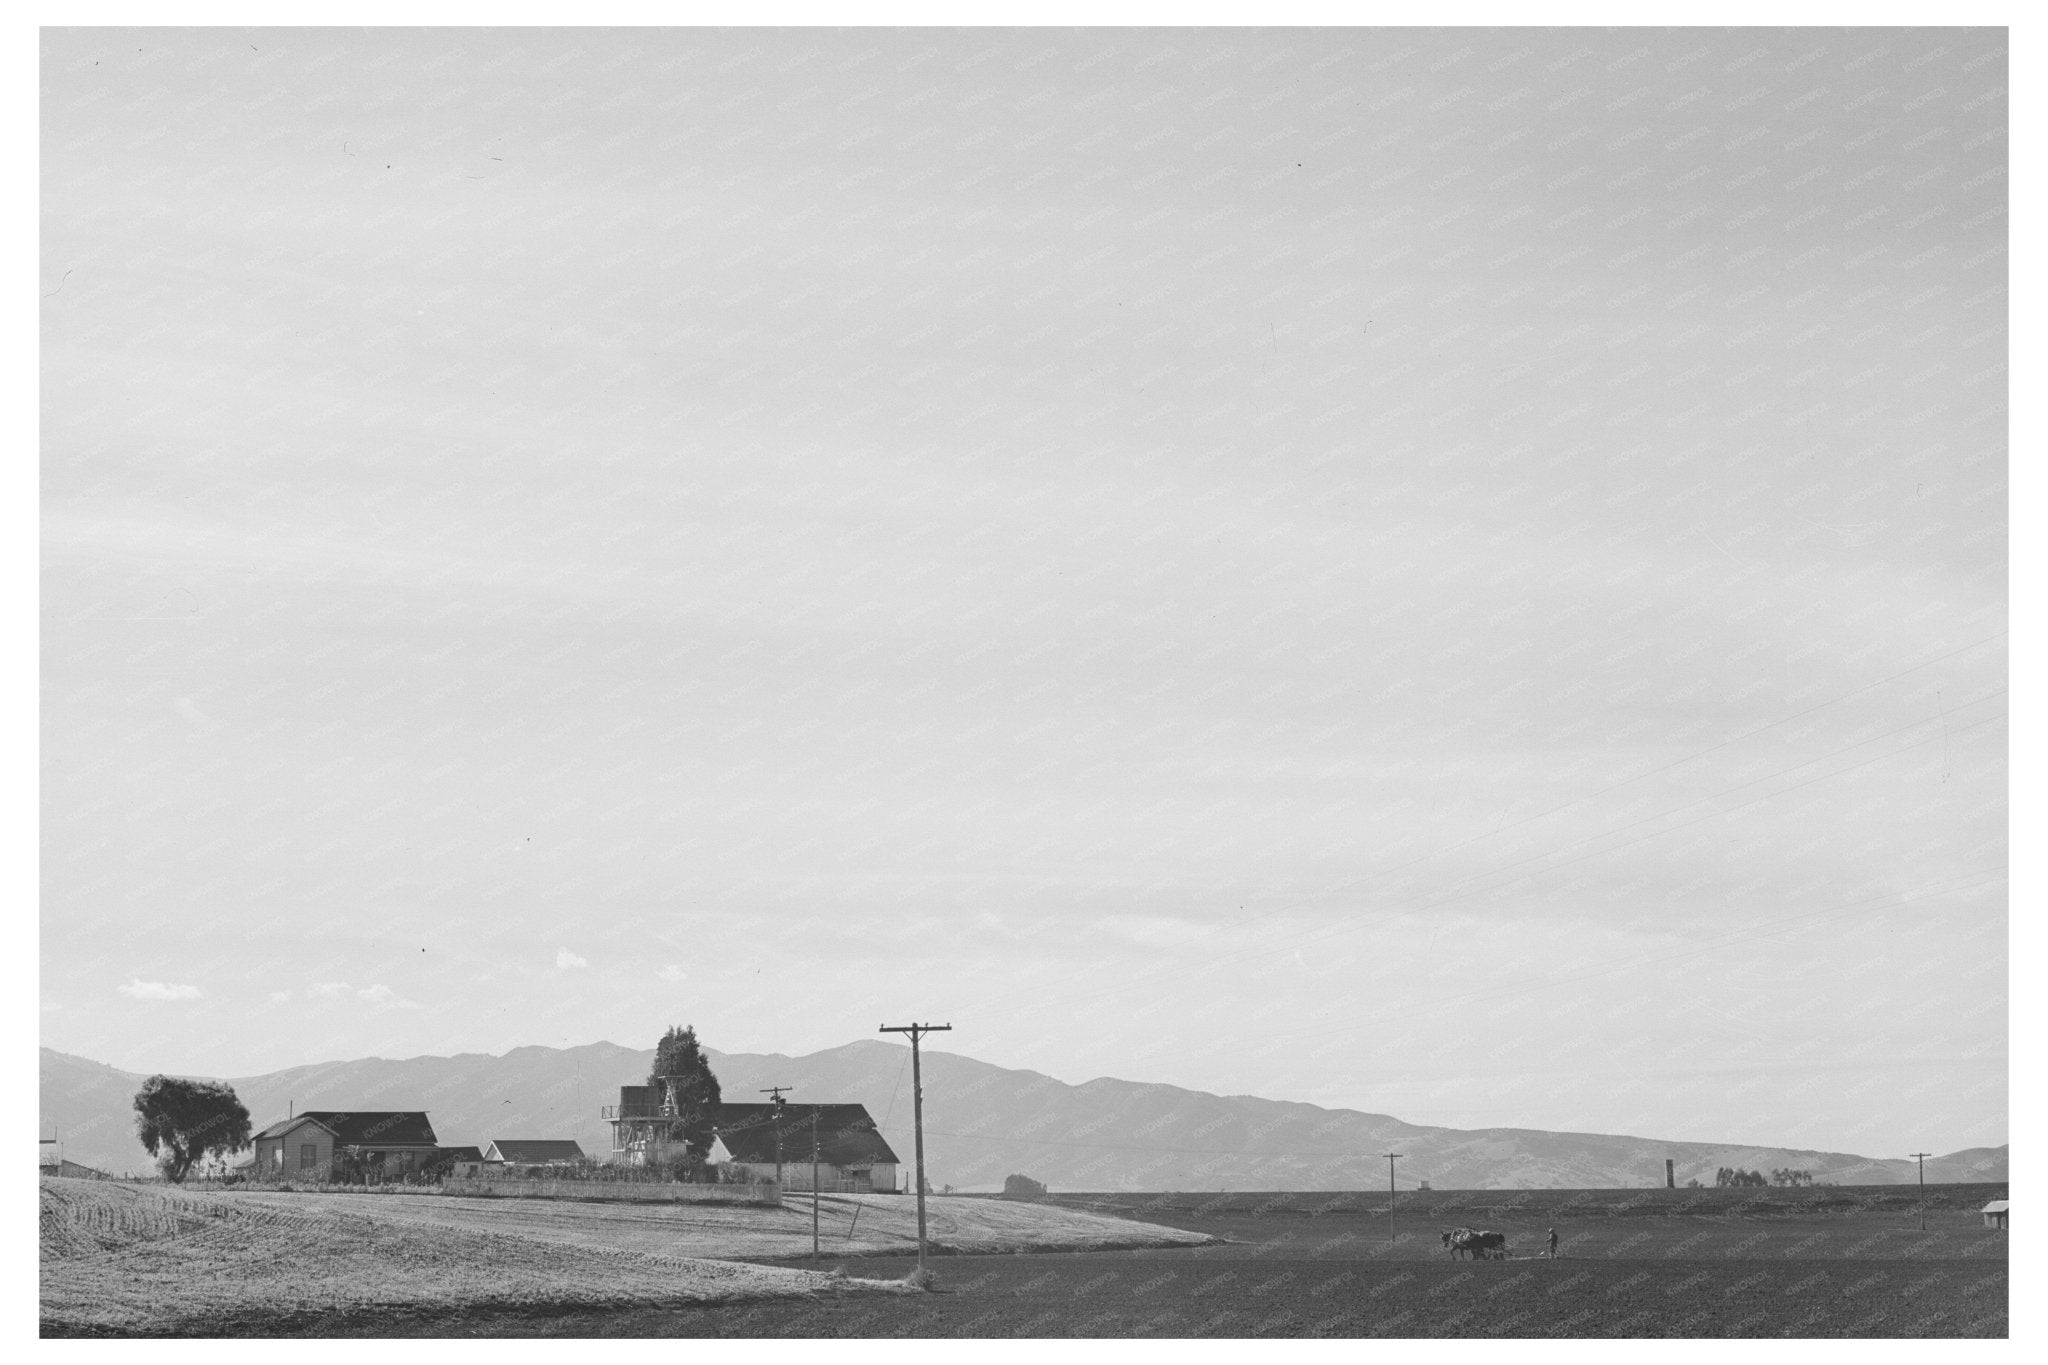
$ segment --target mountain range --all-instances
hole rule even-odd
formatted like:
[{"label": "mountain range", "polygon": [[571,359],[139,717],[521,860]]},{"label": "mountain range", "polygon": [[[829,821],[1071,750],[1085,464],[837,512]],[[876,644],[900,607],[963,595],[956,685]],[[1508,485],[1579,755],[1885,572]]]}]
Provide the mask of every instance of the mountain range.
[{"label": "mountain range", "polygon": [[[1675,1160],[1677,1180],[1712,1184],[1717,1168],[1799,1169],[1832,1184],[1908,1184],[1917,1178],[1913,1161],[1790,1148],[1508,1128],[1464,1130],[1410,1124],[1385,1115],[1105,1078],[1074,1084],[929,1048],[923,1052],[927,1170],[933,1189],[995,1190],[1014,1172],[1064,1191],[1344,1190],[1381,1188],[1387,1179],[1386,1151],[1403,1153],[1396,1175],[1402,1189],[1426,1182],[1436,1189],[1625,1188],[1662,1185],[1665,1159]],[[599,1109],[617,1101],[618,1086],[645,1082],[654,1052],[602,1042],[571,1048],[522,1047],[503,1054],[336,1061],[230,1080],[259,1128],[297,1109],[425,1109],[443,1145],[482,1144],[502,1138],[574,1138],[592,1155],[608,1155],[612,1143]],[[865,1040],[797,1057],[706,1050],[727,1101],[752,1100],[769,1086],[787,1086],[793,1101],[864,1103],[908,1169],[913,1150],[908,1046]],[[65,1158],[112,1173],[149,1170],[149,1160],[134,1136],[132,1097],[145,1077],[45,1047],[40,1052],[41,1137],[59,1137]],[[1929,1182],[2005,1181],[2009,1146],[1958,1151],[1926,1162]]]}]

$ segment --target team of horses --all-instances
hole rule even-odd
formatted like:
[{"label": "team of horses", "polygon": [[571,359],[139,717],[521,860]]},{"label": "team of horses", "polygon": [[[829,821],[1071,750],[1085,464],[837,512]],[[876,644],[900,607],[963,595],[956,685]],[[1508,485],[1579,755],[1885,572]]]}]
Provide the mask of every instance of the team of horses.
[{"label": "team of horses", "polygon": [[1509,1250],[1506,1235],[1501,1231],[1477,1230],[1462,1227],[1442,1232],[1443,1246],[1455,1260],[1462,1254],[1475,1259],[1508,1259]]}]

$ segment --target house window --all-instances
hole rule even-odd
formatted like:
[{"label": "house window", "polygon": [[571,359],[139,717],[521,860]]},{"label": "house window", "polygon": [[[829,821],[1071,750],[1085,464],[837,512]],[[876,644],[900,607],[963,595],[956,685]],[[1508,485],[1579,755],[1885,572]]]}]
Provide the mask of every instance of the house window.
[{"label": "house window", "polygon": [[317,1144],[311,1143],[300,1144],[300,1156],[299,1165],[301,1169],[314,1169],[317,1165],[318,1149]]}]

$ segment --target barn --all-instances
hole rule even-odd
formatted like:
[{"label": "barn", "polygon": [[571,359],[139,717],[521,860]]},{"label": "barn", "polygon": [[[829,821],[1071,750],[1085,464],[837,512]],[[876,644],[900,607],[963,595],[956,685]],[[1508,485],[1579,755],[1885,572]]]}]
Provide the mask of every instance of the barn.
[{"label": "barn", "polygon": [[897,1192],[899,1160],[861,1103],[810,1105],[786,1102],[780,1105],[769,1103],[732,1103],[715,1106],[710,1161],[743,1168],[751,1175],[771,1180],[777,1175],[778,1139],[784,1190],[812,1189],[812,1136],[815,1117],[818,1148],[818,1189],[852,1193]]},{"label": "barn", "polygon": [[2000,1199],[1989,1202],[1982,1208],[1983,1226],[2009,1230],[2009,1200]]}]

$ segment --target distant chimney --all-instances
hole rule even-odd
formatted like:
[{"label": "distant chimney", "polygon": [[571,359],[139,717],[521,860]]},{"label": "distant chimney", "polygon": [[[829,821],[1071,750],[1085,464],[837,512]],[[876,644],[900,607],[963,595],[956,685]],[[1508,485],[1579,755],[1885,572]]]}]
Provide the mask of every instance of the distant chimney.
[{"label": "distant chimney", "polygon": [[1665,1160],[1666,1172],[1666,1179],[1667,1188],[1675,1188],[1675,1166],[1674,1159],[1668,1158]]}]

